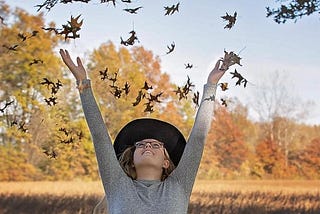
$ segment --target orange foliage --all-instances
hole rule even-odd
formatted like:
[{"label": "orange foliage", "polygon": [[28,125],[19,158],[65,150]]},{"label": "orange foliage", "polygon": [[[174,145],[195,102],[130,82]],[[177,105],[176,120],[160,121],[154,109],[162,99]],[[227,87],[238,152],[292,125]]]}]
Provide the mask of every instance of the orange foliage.
[{"label": "orange foliage", "polygon": [[207,147],[214,152],[210,155],[214,155],[217,161],[217,164],[220,169],[221,170],[227,173],[230,172],[239,171],[242,164],[245,161],[248,154],[248,150],[246,145],[244,141],[244,136],[242,132],[233,119],[232,114],[223,107],[218,107],[215,112],[215,118],[212,124],[212,127],[208,137]]},{"label": "orange foliage", "polygon": [[307,145],[303,152],[300,156],[300,168],[303,172],[306,177],[309,178],[320,178],[319,171],[320,173],[320,138],[316,138],[312,140],[310,144]]},{"label": "orange foliage", "polygon": [[256,153],[259,164],[261,164],[262,169],[264,173],[268,176],[268,175],[272,175],[274,177],[280,178],[284,175],[286,167],[284,167],[285,163],[285,158],[278,144],[277,144],[273,141],[269,140],[265,140],[256,145]]}]

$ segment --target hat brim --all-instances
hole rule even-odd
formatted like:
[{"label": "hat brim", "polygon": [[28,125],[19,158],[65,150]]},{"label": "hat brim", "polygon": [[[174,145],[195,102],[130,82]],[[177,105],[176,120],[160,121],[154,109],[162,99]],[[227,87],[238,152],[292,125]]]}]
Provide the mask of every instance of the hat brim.
[{"label": "hat brim", "polygon": [[164,143],[164,146],[168,152],[173,163],[177,166],[183,153],[186,144],[186,140],[180,131],[176,127],[169,123],[159,120],[151,118],[140,118],[130,122],[122,128],[116,137],[114,143],[114,147],[117,157],[119,158],[126,148],[133,146],[135,142],[140,141],[144,139],[155,139],[159,141]]}]

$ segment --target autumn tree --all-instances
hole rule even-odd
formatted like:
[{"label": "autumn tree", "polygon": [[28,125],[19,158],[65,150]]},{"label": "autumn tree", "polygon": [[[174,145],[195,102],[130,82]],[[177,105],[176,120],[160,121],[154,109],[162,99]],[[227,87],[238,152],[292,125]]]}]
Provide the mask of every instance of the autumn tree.
[{"label": "autumn tree", "polygon": [[273,141],[269,139],[269,140],[266,139],[257,144],[256,149],[257,160],[255,164],[255,167],[253,172],[261,177],[266,178],[283,178],[283,171],[284,167],[281,166],[285,163],[284,159],[285,160],[283,153],[280,151],[280,147]]},{"label": "autumn tree", "polygon": [[[273,121],[273,125],[275,132],[275,137],[272,141],[262,134],[261,138],[257,142],[255,149],[256,154],[254,164],[252,167],[252,174],[261,178],[287,179],[306,178],[311,178],[311,176],[306,174],[304,171],[309,169],[310,165],[307,167],[302,167],[302,163],[304,163],[304,158],[302,158],[305,150],[310,144],[311,140],[319,137],[319,126],[310,126],[303,124],[296,123],[285,118],[277,118]],[[264,130],[265,124],[259,123],[262,128],[262,132]],[[288,130],[294,132],[294,134],[288,132]],[[314,152],[309,154],[315,154]],[[309,156],[313,158],[313,155]]]},{"label": "autumn tree", "polygon": [[[186,137],[191,127],[191,122],[193,121],[195,110],[190,103],[192,103],[191,99],[187,100],[177,101],[178,97],[173,93],[174,85],[170,80],[169,75],[161,72],[160,59],[154,55],[151,51],[146,50],[142,47],[134,47],[130,49],[121,47],[117,50],[116,46],[111,42],[103,44],[98,48],[92,51],[88,64],[89,76],[93,83],[94,90],[104,119],[109,129],[110,133],[113,138],[123,126],[131,120],[140,117],[147,117],[166,118],[170,122],[181,128]],[[146,111],[146,104],[148,101],[149,94],[155,95],[160,94],[159,99],[160,102],[154,102],[153,111]],[[121,90],[120,96],[115,96],[114,86]],[[133,105],[137,100],[139,93],[142,93],[141,100],[137,105]],[[127,83],[130,87],[127,95],[123,89]],[[107,71],[108,78],[104,78],[99,72]],[[143,89],[145,84],[153,88],[147,90]],[[116,82],[112,81],[116,76]]]},{"label": "autumn tree", "polygon": [[[214,114],[214,119],[210,131],[207,142],[206,141],[204,156],[203,160],[204,162],[201,167],[205,167],[207,171],[210,169],[210,165],[213,167],[218,167],[220,172],[225,177],[234,177],[239,176],[241,170],[241,166],[247,158],[249,151],[245,141],[243,140],[246,138],[242,130],[243,127],[238,126],[240,119],[239,115],[235,115],[226,108],[217,104]],[[240,120],[243,121],[244,117]],[[210,159],[211,157],[211,161],[206,159]]]},{"label": "autumn tree", "polygon": [[[1,180],[13,179],[26,180],[44,179],[48,176],[52,179],[58,179],[58,170],[50,174],[48,169],[52,169],[57,162],[61,162],[59,166],[66,165],[72,156],[76,159],[61,171],[72,172],[66,179],[73,179],[75,174],[84,176],[95,167],[93,148],[85,147],[86,143],[91,145],[89,136],[84,135],[80,144],[77,134],[86,130],[86,126],[76,126],[85,121],[79,115],[69,113],[79,109],[79,102],[74,102],[75,90],[70,90],[70,81],[63,72],[61,61],[54,51],[58,44],[63,41],[52,32],[42,30],[44,24],[43,13],[36,16],[29,15],[26,11],[18,8],[13,11],[6,5],[2,3],[0,12],[5,23],[0,30],[1,39],[0,56],[1,79],[0,86],[0,103],[2,110],[0,114],[0,121],[1,125],[0,136],[1,157],[5,158],[6,167],[2,175],[9,174],[16,176],[2,176]],[[88,169],[82,173],[72,173],[76,169],[79,169],[79,164]],[[91,160],[86,164],[83,158],[89,155]],[[46,80],[52,83],[44,84]],[[54,97],[53,102],[48,99]],[[62,133],[61,128],[67,131]]]},{"label": "autumn tree", "polygon": [[[33,114],[45,111],[44,106],[41,99],[46,95],[46,88],[42,89],[39,83],[44,73],[48,72],[48,76],[52,72],[51,77],[53,77],[53,73],[57,68],[58,63],[52,53],[52,45],[57,44],[57,39],[53,38],[51,33],[45,33],[39,28],[44,24],[42,16],[30,16],[24,10],[18,9],[12,12],[8,6],[2,4],[2,11],[5,10],[6,12],[3,18],[6,23],[0,30],[1,37],[0,58],[0,65],[2,72],[0,73],[1,83],[1,94],[0,96],[1,104],[10,103],[0,116],[3,128],[1,133],[2,137],[1,145],[12,150],[16,150],[27,155],[19,154],[27,159],[26,163],[34,165],[36,161],[31,155],[39,153],[37,145],[31,143],[33,135],[29,127]],[[32,63],[34,59],[41,59],[44,63],[49,63],[53,67],[46,69],[42,63],[33,65]],[[15,22],[11,23],[7,21],[10,17],[14,17]]]},{"label": "autumn tree", "polygon": [[303,150],[302,149],[296,157],[295,155],[295,161],[294,163],[297,169],[297,172],[307,179],[319,179],[320,177],[320,137],[316,138],[315,138],[308,143]]},{"label": "autumn tree", "polygon": [[278,72],[270,76],[267,82],[262,84],[259,90],[256,91],[254,101],[252,105],[259,116],[261,131],[259,142],[267,140],[275,143],[283,154],[285,159],[285,167],[288,167],[288,157],[290,152],[293,147],[292,145],[293,141],[297,136],[295,130],[295,123],[302,120],[307,113],[308,110],[304,108],[304,105],[308,105],[308,103],[301,102],[297,96],[293,97],[289,96],[288,90],[288,86],[285,85],[287,81],[284,76],[280,76]]}]

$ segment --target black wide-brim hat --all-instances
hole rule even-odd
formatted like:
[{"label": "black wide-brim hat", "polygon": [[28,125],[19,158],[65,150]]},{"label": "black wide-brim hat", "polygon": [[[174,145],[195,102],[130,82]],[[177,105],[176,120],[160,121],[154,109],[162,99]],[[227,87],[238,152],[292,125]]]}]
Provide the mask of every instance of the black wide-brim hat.
[{"label": "black wide-brim hat", "polygon": [[133,146],[137,142],[146,139],[155,139],[165,144],[164,146],[168,152],[171,159],[175,166],[177,166],[180,160],[184,150],[186,144],[186,140],[182,134],[175,126],[171,124],[157,119],[149,118],[140,118],[130,122],[122,128],[116,137],[114,143],[114,147],[117,157],[119,158],[126,148]]}]

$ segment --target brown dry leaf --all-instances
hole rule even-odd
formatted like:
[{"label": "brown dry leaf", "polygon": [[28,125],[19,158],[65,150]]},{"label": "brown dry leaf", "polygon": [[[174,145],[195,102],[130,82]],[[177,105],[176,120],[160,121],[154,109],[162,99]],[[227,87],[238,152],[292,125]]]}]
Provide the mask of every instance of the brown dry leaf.
[{"label": "brown dry leaf", "polygon": [[81,14],[75,18],[72,16],[71,17],[71,21],[68,21],[68,22],[70,25],[72,29],[78,29],[80,30],[83,23],[83,21],[82,19],[79,23],[78,20],[80,18]]},{"label": "brown dry leaf", "polygon": [[223,69],[227,70],[229,67],[235,64],[237,64],[241,66],[243,66],[240,63],[241,58],[238,55],[231,51],[229,53],[226,51],[224,51],[224,56],[222,60],[223,61],[222,68]]}]

